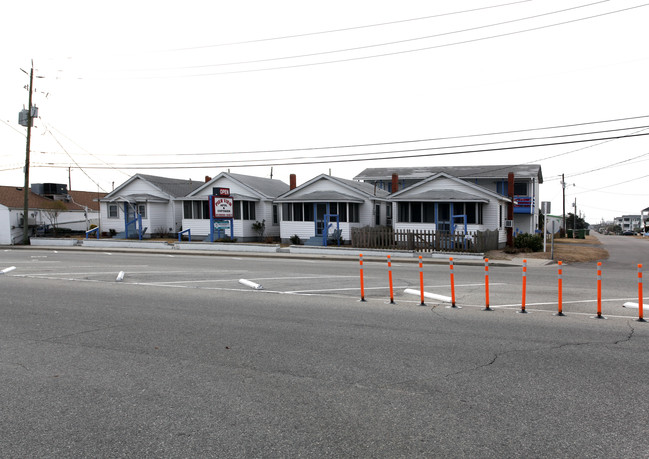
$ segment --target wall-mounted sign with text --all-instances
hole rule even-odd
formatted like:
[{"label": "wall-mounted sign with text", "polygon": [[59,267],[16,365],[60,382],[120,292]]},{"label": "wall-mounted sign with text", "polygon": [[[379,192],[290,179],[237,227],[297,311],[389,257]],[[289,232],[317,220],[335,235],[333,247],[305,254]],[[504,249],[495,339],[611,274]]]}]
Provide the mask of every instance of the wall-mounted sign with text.
[{"label": "wall-mounted sign with text", "polygon": [[233,218],[233,198],[221,197],[216,195],[212,196],[212,200],[213,218]]}]

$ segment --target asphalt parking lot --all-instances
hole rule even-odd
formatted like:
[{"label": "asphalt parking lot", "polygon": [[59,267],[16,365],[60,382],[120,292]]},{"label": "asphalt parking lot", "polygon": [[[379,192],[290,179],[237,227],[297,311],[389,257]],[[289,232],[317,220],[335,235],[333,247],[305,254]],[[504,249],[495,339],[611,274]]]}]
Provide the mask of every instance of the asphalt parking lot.
[{"label": "asphalt parking lot", "polygon": [[[366,302],[360,302],[358,261],[249,257],[6,249],[0,252],[1,267],[16,266],[0,278],[0,398],[4,407],[0,427],[0,454],[5,457],[265,457],[269,456],[482,457],[643,457],[645,446],[649,352],[649,325],[635,321],[637,312],[620,307],[622,301],[633,300],[637,287],[634,269],[604,270],[603,309],[607,320],[594,320],[596,276],[591,266],[570,266],[565,270],[565,317],[555,317],[556,265],[530,267],[528,274],[528,314],[520,314],[521,267],[496,265],[490,271],[491,313],[484,309],[484,266],[479,263],[455,265],[458,310],[430,301],[422,308],[418,296],[402,293],[405,288],[419,288],[418,264],[393,262],[395,304],[388,304],[387,264],[382,261],[364,262]],[[425,290],[448,296],[450,287],[448,263],[424,265]],[[242,278],[263,285],[261,291],[239,283]]]}]

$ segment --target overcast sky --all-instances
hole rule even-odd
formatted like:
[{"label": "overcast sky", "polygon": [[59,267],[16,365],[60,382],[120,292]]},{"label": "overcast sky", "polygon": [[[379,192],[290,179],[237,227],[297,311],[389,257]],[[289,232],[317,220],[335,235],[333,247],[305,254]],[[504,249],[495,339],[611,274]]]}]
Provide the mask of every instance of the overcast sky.
[{"label": "overcast sky", "polygon": [[34,100],[40,111],[32,137],[30,183],[72,183],[72,190],[109,191],[137,172],[198,180],[226,171],[269,177],[289,182],[289,174],[297,173],[298,185],[321,173],[351,179],[367,167],[482,165],[537,163],[542,166],[541,201],[552,201],[552,214],[562,214],[561,173],[566,177],[566,212],[571,212],[573,201],[590,224],[649,208],[649,4],[639,0],[581,1],[572,0],[392,1],[162,1],[37,1],[4,3],[0,31],[3,47],[0,65],[0,184],[22,186],[26,129],[18,125],[18,113],[28,101],[28,73],[33,59],[36,74]]}]

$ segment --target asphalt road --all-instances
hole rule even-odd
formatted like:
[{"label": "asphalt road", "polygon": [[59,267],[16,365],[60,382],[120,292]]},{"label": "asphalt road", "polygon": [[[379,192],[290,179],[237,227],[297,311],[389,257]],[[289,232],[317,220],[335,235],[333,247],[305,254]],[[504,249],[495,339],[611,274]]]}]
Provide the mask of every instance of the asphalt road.
[{"label": "asphalt road", "polygon": [[[557,265],[535,266],[528,269],[526,304],[529,314],[518,314],[522,304],[521,267],[491,266],[489,272],[491,312],[485,311],[485,267],[459,263],[454,267],[458,310],[402,293],[405,288],[420,288],[417,264],[393,262],[396,304],[390,304],[386,263],[364,263],[366,302],[360,302],[358,261],[318,260],[8,249],[0,252],[0,269],[13,265],[17,269],[0,276],[0,400],[0,457],[628,457],[647,457],[649,324],[636,322],[638,311],[620,307],[624,301],[637,301],[636,264],[605,262],[601,303],[606,320],[592,319],[597,305],[595,267],[588,264],[564,267],[564,317],[557,317]],[[425,291],[450,296],[448,264],[424,265]],[[254,290],[239,283],[242,278],[261,284],[264,290]],[[120,271],[126,272],[122,283],[115,280]]]}]

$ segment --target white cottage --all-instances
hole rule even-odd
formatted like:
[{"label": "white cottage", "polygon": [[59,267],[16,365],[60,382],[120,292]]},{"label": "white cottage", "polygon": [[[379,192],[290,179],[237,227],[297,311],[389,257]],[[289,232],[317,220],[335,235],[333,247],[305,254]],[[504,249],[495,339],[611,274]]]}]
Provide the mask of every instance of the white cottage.
[{"label": "white cottage", "polygon": [[188,194],[204,183],[200,181],[184,180],[141,174],[136,174],[100,200],[100,209],[102,218],[100,232],[105,233],[112,233],[118,238],[128,238],[139,237],[140,233],[145,237],[149,237],[153,234],[162,235],[168,234],[174,236],[180,230],[182,223],[182,202],[176,200]]},{"label": "white cottage", "polygon": [[[273,203],[274,199],[289,189],[289,185],[279,180],[226,172],[222,172],[193,191],[183,198],[183,215],[182,224],[183,230],[191,230],[191,238],[207,239],[210,233],[209,197],[215,194],[215,188],[228,188],[233,199],[234,226],[233,230],[234,238],[241,242],[258,240],[259,234],[252,228],[255,222],[265,222],[265,237],[278,237],[280,233],[280,225],[278,208]],[[225,230],[222,236],[230,236],[230,230]]]},{"label": "white cottage", "polygon": [[[339,226],[343,240],[351,240],[351,227],[391,225],[392,209],[387,200],[388,192],[365,183],[334,177],[322,174],[297,187],[293,175],[291,179],[291,190],[278,197],[274,202],[281,205],[281,242],[288,242],[294,235],[312,245],[323,245],[323,234],[329,234]],[[325,228],[331,225],[325,233]]]},{"label": "white cottage", "polygon": [[526,164],[522,165],[442,166],[432,166],[385,168],[367,168],[353,179],[369,183],[393,193],[418,183],[434,175],[442,172],[448,175],[493,191],[502,196],[509,196],[508,177],[509,173],[514,173],[514,186],[513,193],[515,201],[513,210],[514,214],[513,225],[514,232],[535,233],[539,226],[540,201],[539,196],[539,186],[543,181],[541,166],[537,164]]},{"label": "white cottage", "polygon": [[489,230],[499,230],[499,244],[504,245],[506,238],[505,222],[507,215],[508,198],[496,192],[445,173],[437,173],[402,190],[394,193],[390,196],[396,218],[393,224],[395,230],[425,230],[446,231],[452,233],[460,233]]}]

